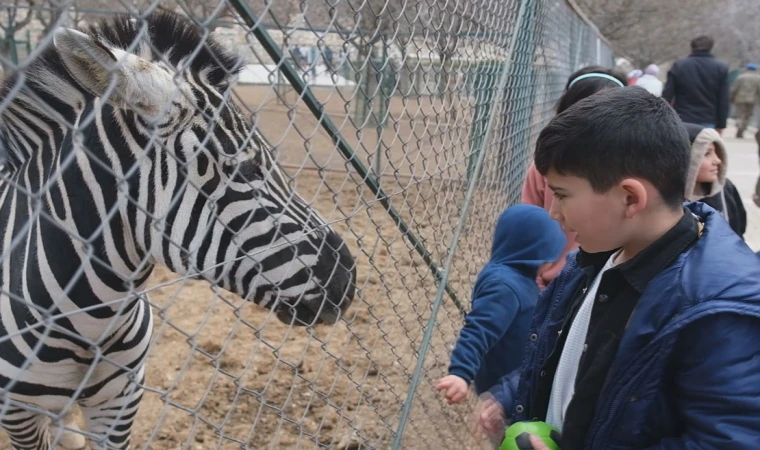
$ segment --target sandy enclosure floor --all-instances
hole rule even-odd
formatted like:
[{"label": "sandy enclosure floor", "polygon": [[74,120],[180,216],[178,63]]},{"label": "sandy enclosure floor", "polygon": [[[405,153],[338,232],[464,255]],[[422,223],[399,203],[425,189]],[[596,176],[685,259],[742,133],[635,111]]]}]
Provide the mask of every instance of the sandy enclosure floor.
[{"label": "sandy enclosure floor", "polygon": [[[292,178],[293,187],[331,222],[349,245],[358,263],[357,298],[345,318],[334,327],[288,328],[267,311],[202,282],[183,280],[162,268],[157,268],[150,281],[149,293],[155,319],[153,347],[148,361],[146,392],[134,427],[133,448],[155,449],[320,448],[353,449],[388,448],[396,430],[438,286],[431,272],[360,178],[348,169],[329,138],[291,91],[286,97],[298,105],[278,103],[269,87],[242,86],[238,90],[241,99],[251,108],[258,126],[276,147],[278,157]],[[467,102],[459,101],[457,114],[452,114],[435,99],[393,99],[390,111],[394,118],[382,137],[384,186],[393,204],[423,242],[435,261],[443,261],[457,223],[467,187],[461,177],[465,173],[470,114]],[[431,345],[402,446],[409,449],[476,448],[468,435],[466,418],[475,401],[455,407],[446,406],[432,387],[445,370],[462,316],[447,295],[433,329]],[[500,189],[475,191],[470,219],[465,224],[449,281],[463,304],[468,305],[471,285],[489,254],[492,223],[512,189],[519,189],[519,182]],[[375,130],[359,132],[345,117],[345,101],[333,91],[318,93],[336,123],[365,163],[377,144]],[[0,435],[0,448],[10,448],[5,436]],[[486,167],[504,163],[492,158],[486,160]]]}]

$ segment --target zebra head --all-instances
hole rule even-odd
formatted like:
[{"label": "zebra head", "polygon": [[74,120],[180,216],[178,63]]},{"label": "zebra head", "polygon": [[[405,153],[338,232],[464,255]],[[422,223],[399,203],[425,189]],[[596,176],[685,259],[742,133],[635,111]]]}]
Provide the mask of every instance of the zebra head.
[{"label": "zebra head", "polygon": [[[300,325],[335,322],[353,300],[356,273],[354,259],[340,236],[293,190],[275,160],[272,150],[230,98],[242,60],[226,51],[192,22],[170,13],[161,12],[136,20],[124,15],[78,30],[63,28],[55,31],[54,46],[66,73],[85,96],[84,112],[90,102],[97,118],[93,121],[108,159],[122,162],[117,172],[129,185],[122,194],[136,249],[152,262],[164,265],[178,273],[203,278],[275,312],[279,321]],[[124,159],[134,159],[130,174]],[[84,123],[86,114],[82,113],[79,120]]]}]

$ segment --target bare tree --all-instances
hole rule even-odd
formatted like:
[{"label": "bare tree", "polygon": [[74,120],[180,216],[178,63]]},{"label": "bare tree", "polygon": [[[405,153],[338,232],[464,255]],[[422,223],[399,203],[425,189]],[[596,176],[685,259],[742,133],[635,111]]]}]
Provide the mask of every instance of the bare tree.
[{"label": "bare tree", "polygon": [[24,28],[30,23],[33,18],[34,7],[35,3],[34,0],[27,0],[25,3],[18,0],[13,0],[4,4],[1,10],[0,28],[2,31],[2,40],[0,40],[0,63],[4,72],[10,69],[15,62],[16,55],[15,42],[15,36],[18,31]]},{"label": "bare tree", "polygon": [[728,62],[733,67],[740,67],[749,62],[760,62],[760,28],[757,21],[760,16],[760,2],[753,0],[729,0],[724,2],[720,14],[716,14],[711,19],[705,22],[705,31],[716,38],[715,52]]},{"label": "bare tree", "polygon": [[[462,0],[435,2],[431,12],[431,22],[437,50],[441,65],[441,72],[438,81],[437,94],[445,99],[451,82],[453,67],[453,58],[460,44],[463,34],[479,29],[478,20],[478,11],[473,3]],[[452,92],[448,99],[452,100],[453,94]]]},{"label": "bare tree", "polygon": [[134,3],[137,8],[142,9],[155,5],[160,10],[183,13],[187,16],[201,23],[211,32],[219,26],[219,21],[233,17],[230,5],[225,0],[135,0]]},{"label": "bare tree", "polygon": [[262,5],[253,7],[254,11],[266,22],[273,22],[280,25],[288,25],[290,22],[292,17],[299,13],[301,9],[300,4],[300,0],[261,0]]},{"label": "bare tree", "polygon": [[353,46],[356,51],[358,65],[352,65],[351,69],[360,74],[360,101],[356,104],[367,109],[370,122],[369,126],[378,124],[380,118],[375,113],[383,110],[382,105],[387,103],[390,99],[380,91],[391,62],[382,57],[394,44],[401,48],[405,48],[412,26],[419,17],[411,12],[415,3],[404,0],[342,0],[336,3],[328,0],[322,0],[324,7],[317,6],[310,11],[304,11],[304,20],[311,26],[323,23],[340,34],[346,44]]},{"label": "bare tree", "polygon": [[110,8],[112,2],[108,0],[81,0],[76,2],[76,6],[72,7],[68,6],[71,2],[56,0],[46,0],[46,4],[35,9],[34,18],[40,22],[43,27],[43,34],[46,35],[58,26],[77,27],[87,18],[92,14],[90,10]]},{"label": "bare tree", "polygon": [[[329,7],[327,11],[328,21],[332,28],[339,32],[344,41],[354,47],[358,54],[358,60],[364,62],[360,69],[367,77],[372,78],[371,73],[373,68],[369,62],[380,56],[378,53],[382,52],[395,43],[405,48],[405,41],[409,39],[410,29],[416,17],[409,21],[409,10],[414,3],[403,0],[343,0]],[[317,14],[307,14],[304,19],[308,22],[313,22],[312,16]]]},{"label": "bare tree", "polygon": [[642,67],[650,63],[662,63],[679,57],[688,51],[689,41],[704,28],[704,24],[708,18],[714,17],[724,0],[578,0],[577,3],[597,26],[603,35],[611,41],[616,48],[617,52],[631,59],[635,66]]}]

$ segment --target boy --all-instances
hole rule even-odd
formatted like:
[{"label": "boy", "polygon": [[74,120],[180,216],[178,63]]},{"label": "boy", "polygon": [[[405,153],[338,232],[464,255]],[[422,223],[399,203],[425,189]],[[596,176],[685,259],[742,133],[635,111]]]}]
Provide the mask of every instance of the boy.
[{"label": "boy", "polygon": [[471,311],[465,316],[465,324],[461,331],[451,358],[448,376],[442,378],[436,386],[436,390],[445,390],[445,396],[450,404],[459,402],[465,398],[469,384],[473,381],[478,395],[497,383],[502,376],[520,367],[531,320],[539,293],[536,279],[539,269],[551,264],[558,258],[565,245],[565,236],[560,226],[543,208],[532,205],[515,205],[506,209],[500,216],[495,226],[490,260],[481,271],[474,286]]},{"label": "boy", "polygon": [[[683,449],[757,449],[760,442],[760,269],[757,258],[713,208],[701,203],[682,203],[690,151],[688,135],[675,112],[663,101],[636,86],[604,91],[580,102],[552,120],[538,138],[535,160],[538,171],[546,176],[555,197],[550,214],[565,228],[576,232],[580,250],[569,256],[566,267],[539,298],[522,369],[504,377],[491,391],[494,397],[481,404],[475,423],[493,435],[502,431],[508,417],[510,421],[543,420],[562,432],[562,449],[668,450]],[[536,450],[547,448],[532,438]]]}]

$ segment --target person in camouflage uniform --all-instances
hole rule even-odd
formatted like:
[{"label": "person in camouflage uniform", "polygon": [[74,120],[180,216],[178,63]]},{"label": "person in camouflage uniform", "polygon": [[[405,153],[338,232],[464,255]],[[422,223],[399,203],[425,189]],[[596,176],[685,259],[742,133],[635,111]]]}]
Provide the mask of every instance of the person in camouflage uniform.
[{"label": "person in camouflage uniform", "polygon": [[757,71],[757,66],[753,63],[747,64],[747,70],[736,79],[731,89],[731,102],[736,108],[737,130],[737,138],[742,138],[745,131],[752,117],[755,104],[760,96],[760,75]]}]

